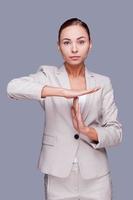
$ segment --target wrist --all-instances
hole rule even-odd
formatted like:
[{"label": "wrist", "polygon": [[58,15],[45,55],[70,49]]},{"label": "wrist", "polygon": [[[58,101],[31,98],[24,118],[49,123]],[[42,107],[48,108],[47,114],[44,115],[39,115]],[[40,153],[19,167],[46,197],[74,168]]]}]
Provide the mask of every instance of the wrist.
[{"label": "wrist", "polygon": [[90,128],[88,126],[84,126],[81,131],[81,133],[87,136],[89,136]]},{"label": "wrist", "polygon": [[98,142],[98,135],[96,131],[93,127],[86,126],[82,129],[84,130],[80,133],[82,133],[88,137],[90,138],[88,139],[91,139],[93,141]]}]

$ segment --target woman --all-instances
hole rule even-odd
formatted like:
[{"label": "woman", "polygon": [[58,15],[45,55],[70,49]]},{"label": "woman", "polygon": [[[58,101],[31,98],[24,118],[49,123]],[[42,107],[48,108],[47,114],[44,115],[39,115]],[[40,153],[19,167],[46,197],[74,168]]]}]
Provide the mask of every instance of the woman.
[{"label": "woman", "polygon": [[105,200],[112,200],[112,183],[108,161],[106,147],[117,145],[122,141],[122,128],[120,123],[117,118],[118,111],[114,101],[113,89],[109,77],[94,73],[88,70],[85,64],[85,60],[92,47],[92,43],[89,29],[86,23],[76,18],[71,18],[64,22],[59,29],[58,40],[58,48],[62,56],[64,61],[63,65],[59,68],[55,66],[48,66],[44,65],[40,66],[37,72],[28,76],[17,78],[12,80],[8,83],[7,90],[8,96],[14,99],[34,99],[39,101],[45,112],[45,121],[44,132],[42,141],[42,145],[38,162],[38,167],[44,175],[45,199],[51,200],[72,199]]}]

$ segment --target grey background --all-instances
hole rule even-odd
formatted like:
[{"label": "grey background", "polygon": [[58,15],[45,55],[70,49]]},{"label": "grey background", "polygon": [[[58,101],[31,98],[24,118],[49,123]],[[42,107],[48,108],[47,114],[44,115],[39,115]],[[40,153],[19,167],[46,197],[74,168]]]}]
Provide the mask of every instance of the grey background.
[{"label": "grey background", "polygon": [[132,62],[133,30],[131,18],[133,18],[132,9],[132,1],[113,0],[111,1],[103,0],[99,1],[93,0],[82,0],[84,1],[70,0],[65,1],[59,0],[54,1],[50,0],[46,1],[40,0],[11,0],[1,1],[0,10],[0,53],[1,97],[1,112],[0,151],[0,199],[6,200],[10,199],[17,200],[30,200],[41,200],[44,198],[43,175],[36,167],[40,150],[43,126],[44,118],[43,111],[37,101],[16,101],[7,98],[6,91],[7,84],[11,79],[32,73],[34,73],[41,64],[62,66],[62,59],[56,47],[58,29],[63,21],[71,17],[78,17],[85,21],[90,26],[93,43],[93,49],[86,62],[89,69],[95,72],[110,76],[112,80],[116,101],[119,111],[119,118],[123,125],[124,138],[122,144],[116,147],[108,149],[110,165],[112,171],[113,187],[113,194],[114,200],[133,199],[132,186],[132,171],[133,167],[132,160],[132,143],[133,139],[132,128],[132,94],[131,86],[132,82]]}]

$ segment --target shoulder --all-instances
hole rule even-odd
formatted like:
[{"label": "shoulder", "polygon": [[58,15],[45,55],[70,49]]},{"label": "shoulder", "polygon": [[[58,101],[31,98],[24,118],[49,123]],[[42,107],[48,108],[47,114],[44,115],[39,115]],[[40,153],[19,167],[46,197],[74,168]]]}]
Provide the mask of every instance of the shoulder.
[{"label": "shoulder", "polygon": [[90,71],[90,74],[94,77],[97,82],[99,82],[99,83],[104,85],[105,84],[111,84],[111,78],[109,76],[98,73]]}]

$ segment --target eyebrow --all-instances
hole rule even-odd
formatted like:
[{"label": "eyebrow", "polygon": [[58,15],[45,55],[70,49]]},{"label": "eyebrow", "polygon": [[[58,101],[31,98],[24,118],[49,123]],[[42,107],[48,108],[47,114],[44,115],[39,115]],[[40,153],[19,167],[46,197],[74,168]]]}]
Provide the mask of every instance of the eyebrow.
[{"label": "eyebrow", "polygon": [[[68,38],[63,38],[62,41],[65,40],[72,40]],[[82,38],[87,38],[83,36],[80,37],[76,39],[78,39],[78,40]]]}]

